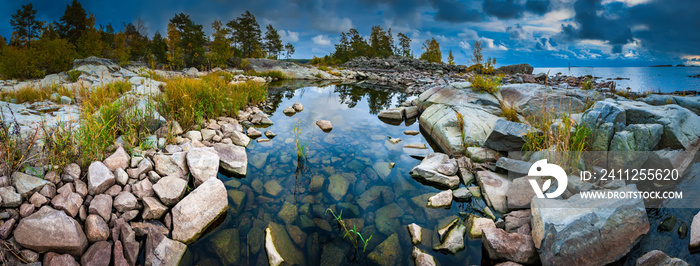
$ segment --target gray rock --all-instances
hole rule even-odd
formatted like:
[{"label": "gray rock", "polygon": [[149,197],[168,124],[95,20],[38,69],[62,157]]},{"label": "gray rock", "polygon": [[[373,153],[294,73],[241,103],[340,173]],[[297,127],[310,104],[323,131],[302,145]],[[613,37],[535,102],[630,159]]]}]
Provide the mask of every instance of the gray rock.
[{"label": "gray rock", "polygon": [[349,181],[344,177],[340,175],[336,174],[328,178],[329,180],[328,192],[334,199],[339,201],[340,200],[344,197],[347,192],[349,185]]},{"label": "gray rock", "polygon": [[142,218],[145,220],[158,220],[167,212],[168,208],[164,205],[157,199],[153,197],[143,197],[142,201],[144,209],[143,208]]},{"label": "gray rock", "polygon": [[[578,265],[585,260],[587,264],[605,264],[613,262],[626,255],[642,236],[647,233],[650,227],[642,198],[613,200],[609,199],[600,200],[582,199],[579,193],[566,200],[550,199],[533,199],[532,204],[532,236],[535,245],[538,249],[542,263],[547,265],[556,264]],[[629,191],[637,191],[635,185],[629,185],[614,191],[622,192]]]},{"label": "gray rock", "polygon": [[207,245],[213,253],[217,255],[220,261],[225,265],[239,265],[241,256],[240,249],[241,251],[239,234],[238,230],[234,228],[221,230],[217,233],[209,238]]},{"label": "gray rock", "polygon": [[172,208],[173,229],[172,234],[173,239],[185,243],[190,243],[196,239],[206,228],[228,209],[228,198],[225,186],[218,178],[213,178],[205,181]]},{"label": "gray rock", "polygon": [[496,71],[498,73],[511,74],[532,74],[534,69],[535,68],[528,64],[517,64],[513,65],[508,65],[499,67]]},{"label": "gray rock", "polygon": [[276,134],[269,130],[266,130],[264,133],[265,136],[270,139],[274,138],[276,135]]},{"label": "gray rock", "polygon": [[184,196],[187,186],[187,181],[177,177],[167,176],[160,179],[153,187],[154,192],[158,196],[162,203],[168,206],[173,206],[178,203],[180,199]]},{"label": "gray rock", "polygon": [[131,189],[133,194],[137,197],[137,198],[142,199],[145,197],[154,196],[155,194],[152,187],[152,184],[149,179],[144,179],[140,181],[139,181],[133,185]]},{"label": "gray rock", "polygon": [[181,242],[172,240],[159,233],[152,229],[150,229],[146,243],[145,252],[145,265],[179,265],[180,262],[187,248],[187,246]]},{"label": "gray rock", "polygon": [[237,145],[230,144],[217,143],[213,147],[218,154],[220,160],[220,164],[221,168],[230,173],[243,176],[247,175],[247,164],[248,166],[247,154],[245,148]]},{"label": "gray rock", "polygon": [[483,235],[483,229],[488,228],[496,228],[496,224],[492,220],[488,218],[478,217],[474,215],[470,215],[467,221],[469,227],[469,231],[468,233],[470,238],[475,239],[481,238]]},{"label": "gray rock", "polygon": [[506,197],[510,184],[511,186],[512,181],[507,179],[505,176],[489,171],[479,171],[477,174],[477,180],[487,203],[497,211],[503,213],[508,211],[507,197]]},{"label": "gray rock", "polygon": [[218,172],[220,158],[216,152],[213,148],[195,148],[188,152],[186,157],[189,170],[194,178],[194,182],[195,186],[198,186],[207,180],[211,179],[215,179]]},{"label": "gray rock", "polygon": [[464,241],[466,233],[466,228],[460,218],[456,218],[445,227],[439,229],[439,231],[445,232],[438,243],[434,243],[433,249],[437,251],[449,252],[451,254],[455,254],[459,252],[465,248],[465,243]]},{"label": "gray rock", "polygon": [[91,163],[88,169],[88,193],[91,195],[101,194],[113,185],[115,184],[115,177],[111,170],[107,166],[101,162],[96,161]]},{"label": "gray rock", "polygon": [[182,152],[177,152],[170,156],[161,154],[153,156],[153,161],[155,166],[155,170],[159,175],[164,176],[177,175],[185,177],[189,171],[186,165],[186,153]]},{"label": "gray rock", "polygon": [[132,178],[139,178],[140,175],[148,172],[152,170],[153,170],[153,163],[148,159],[141,159],[138,164],[136,168],[129,169],[127,170],[127,174]]},{"label": "gray rock", "polygon": [[411,237],[412,245],[416,245],[420,244],[423,238],[423,228],[422,228],[418,225],[414,223],[407,225],[408,232]]},{"label": "gray rock", "polygon": [[496,120],[496,122],[492,132],[490,133],[483,146],[498,151],[521,151],[523,146],[527,140],[527,136],[528,132],[535,130],[525,124],[508,121],[503,119]]},{"label": "gray rock", "polygon": [[377,246],[373,251],[369,253],[368,258],[373,264],[378,265],[386,266],[391,265],[399,265],[401,261],[400,255],[402,252],[401,247],[399,244],[398,235],[394,233]]},{"label": "gray rock", "polygon": [[[426,108],[420,116],[419,123],[443,151],[449,154],[454,155],[462,154],[467,145],[483,145],[499,118],[491,113],[489,108],[474,104],[454,106],[446,104],[436,103]],[[459,113],[465,117],[462,128],[458,128],[457,114]],[[456,102],[458,97],[454,97]],[[424,94],[429,92],[427,90]]]},{"label": "gray rock", "polygon": [[248,136],[241,132],[236,130],[230,133],[230,139],[232,140],[233,144],[235,144],[239,146],[247,147],[250,142],[250,138]]},{"label": "gray rock", "polygon": [[19,172],[14,172],[11,176],[12,181],[12,185],[15,187],[16,191],[20,194],[22,198],[26,199],[30,197],[33,193],[37,192],[42,189],[44,185],[49,185],[53,186],[53,184],[47,181],[37,177],[29,175]]},{"label": "gray rock", "polygon": [[449,156],[441,153],[430,153],[421,162],[421,163],[413,168],[410,173],[412,177],[420,181],[439,188],[453,189],[459,187],[460,179],[456,176],[449,176],[439,173],[436,169],[449,160]]},{"label": "gray rock", "polygon": [[404,107],[400,107],[398,108],[394,108],[386,110],[382,110],[377,116],[381,119],[393,120],[397,120],[402,121],[404,118],[405,113],[405,109]]},{"label": "gray rock", "polygon": [[464,202],[469,201],[469,199],[473,196],[467,187],[461,187],[455,190],[452,190],[453,198],[456,201],[460,202]]},{"label": "gray rock", "polygon": [[690,235],[689,250],[696,250],[700,249],[700,212],[693,217],[690,228]]},{"label": "gray rock", "polygon": [[500,157],[496,163],[496,167],[510,172],[508,174],[527,175],[529,170],[533,163],[513,159],[505,157]]},{"label": "gray rock", "polygon": [[128,175],[123,169],[119,168],[114,172],[115,178],[115,182],[121,186],[125,186],[128,181],[129,176]]},{"label": "gray rock", "polygon": [[298,102],[295,102],[292,106],[292,107],[296,112],[300,112],[303,111],[304,108],[302,104]]},{"label": "gray rock", "polygon": [[449,176],[453,176],[457,174],[458,168],[458,167],[457,163],[455,159],[450,159],[448,160],[442,164],[436,169],[438,173]]},{"label": "gray rock", "polygon": [[22,246],[38,252],[46,252],[51,251],[59,253],[67,253],[76,256],[82,255],[88,245],[88,241],[79,223],[64,213],[63,211],[55,210],[45,205],[37,212],[21,220],[14,232],[15,241]]},{"label": "gray rock", "polygon": [[658,106],[666,105],[671,104],[675,104],[687,109],[699,115],[700,115],[700,96],[687,96],[665,95],[651,94],[639,100],[648,104]]},{"label": "gray rock", "polygon": [[296,113],[295,109],[294,109],[291,107],[286,107],[283,111],[284,114],[290,116],[295,114]]},{"label": "gray rock", "polygon": [[436,195],[430,197],[428,200],[427,206],[429,207],[436,208],[443,208],[448,209],[451,207],[453,198],[452,196],[452,192],[451,190],[447,190],[436,194]]},{"label": "gray rock", "polygon": [[479,147],[468,147],[466,150],[469,157],[472,161],[477,162],[496,162],[499,157],[499,153],[491,149]]}]

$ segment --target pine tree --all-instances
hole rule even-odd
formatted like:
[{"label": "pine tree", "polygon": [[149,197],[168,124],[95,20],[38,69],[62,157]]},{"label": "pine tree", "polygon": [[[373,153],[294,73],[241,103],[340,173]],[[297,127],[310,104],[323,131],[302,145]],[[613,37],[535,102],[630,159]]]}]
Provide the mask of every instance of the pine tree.
[{"label": "pine tree", "polygon": [[433,39],[428,40],[423,44],[423,48],[424,52],[421,54],[420,59],[422,60],[426,60],[431,63],[441,63],[442,61],[442,56],[439,43],[434,39],[436,38],[431,38]]},{"label": "pine tree", "polygon": [[35,16],[37,11],[33,9],[33,5],[30,3],[26,5],[22,5],[20,9],[14,14],[10,20],[11,25],[18,38],[20,43],[30,46],[31,42],[40,36],[41,31],[43,22],[36,20]]},{"label": "pine tree", "polygon": [[218,66],[222,67],[226,65],[228,59],[233,56],[233,51],[231,47],[231,40],[227,37],[230,33],[230,29],[224,26],[220,20],[215,20],[212,24],[212,36],[214,39],[211,45],[211,59],[214,66]]},{"label": "pine tree", "polygon": [[242,57],[247,58],[251,57],[256,50],[258,48],[262,47],[261,38],[261,30],[254,16],[248,10],[239,17],[227,23],[227,25],[232,31],[232,41],[237,44],[242,53]]},{"label": "pine tree", "polygon": [[346,33],[342,32],[340,38],[339,43],[335,45],[335,51],[332,55],[332,57],[341,61],[344,62],[348,60],[348,53],[350,45]]},{"label": "pine tree", "polygon": [[449,53],[447,59],[447,63],[450,65],[455,65],[454,58],[454,57],[451,50],[449,50]]},{"label": "pine tree", "polygon": [[75,44],[82,33],[86,29],[87,25],[87,12],[83,9],[81,4],[77,0],[73,0],[70,5],[67,5],[64,15],[60,17],[59,22],[55,22],[57,30],[59,34],[62,38],[67,38],[71,43]]},{"label": "pine tree", "polygon": [[98,56],[102,54],[103,45],[100,32],[95,28],[95,15],[90,15],[87,21],[87,27],[82,33],[80,37],[77,42],[77,49],[78,53],[81,57]]},{"label": "pine tree", "polygon": [[172,22],[168,24],[167,31],[168,38],[166,42],[169,51],[168,56],[168,60],[172,67],[177,68],[183,67],[184,63],[182,60],[183,51],[181,45],[181,39],[180,32]]},{"label": "pine tree", "polygon": [[206,39],[202,25],[193,23],[189,16],[183,13],[181,13],[174,16],[170,21],[178,32],[179,34],[179,46],[182,51],[182,55],[185,66],[191,67],[192,66],[199,66],[203,63],[204,55],[204,46]]},{"label": "pine tree", "polygon": [[168,53],[167,55],[168,50],[166,42],[158,31],[154,34],[154,36],[150,45],[150,50],[153,55],[158,63],[163,64],[167,64],[168,60]]},{"label": "pine tree", "polygon": [[135,61],[139,60],[143,60],[148,54],[148,47],[149,41],[147,36],[148,34],[147,29],[144,22],[139,17],[136,21],[136,24],[131,23],[125,24],[125,30],[127,45],[130,51],[130,59]]},{"label": "pine tree", "polygon": [[472,46],[473,53],[472,57],[472,61],[474,65],[481,69],[483,60],[482,48],[482,44],[481,41],[475,41]]},{"label": "pine tree", "polygon": [[107,58],[112,58],[113,48],[114,47],[115,33],[111,23],[104,26],[105,25],[100,25],[100,30],[99,30],[101,38],[102,44],[102,57]]},{"label": "pine tree", "polygon": [[349,51],[347,59],[349,59],[360,56],[367,56],[369,51],[369,45],[359,33],[355,28],[349,30],[348,35],[350,38],[349,47]]},{"label": "pine tree", "polygon": [[412,58],[413,56],[410,47],[411,39],[404,34],[400,33],[397,35],[399,39],[400,53],[403,56]]},{"label": "pine tree", "polygon": [[391,29],[386,31],[380,26],[373,26],[371,30],[370,39],[370,44],[371,50],[369,50],[369,55],[373,57],[387,57],[393,55],[393,37],[391,34]]},{"label": "pine tree", "polygon": [[281,51],[284,47],[281,38],[276,29],[270,24],[266,27],[265,40],[265,47],[268,52],[269,56],[274,56],[275,59],[277,59]]},{"label": "pine tree", "polygon": [[293,45],[291,43],[287,43],[284,47],[285,52],[286,54],[286,58],[289,59],[290,59],[293,54],[295,53],[295,49]]}]

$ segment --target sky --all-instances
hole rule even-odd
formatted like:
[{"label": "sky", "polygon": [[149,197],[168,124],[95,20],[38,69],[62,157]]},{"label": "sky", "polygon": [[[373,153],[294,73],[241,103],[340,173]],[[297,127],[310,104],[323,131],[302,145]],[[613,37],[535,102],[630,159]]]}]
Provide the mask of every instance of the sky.
[{"label": "sky", "polygon": [[[262,29],[269,23],[279,30],[284,43],[290,42],[297,48],[293,58],[308,58],[326,55],[333,51],[341,33],[354,27],[367,38],[373,25],[391,28],[393,35],[402,32],[412,39],[411,47],[415,55],[420,55],[422,44],[433,37],[440,43],[444,61],[450,49],[453,53],[457,64],[468,64],[472,53],[471,44],[478,39],[482,42],[485,57],[496,57],[498,65],[528,63],[536,67],[592,66],[598,67],[643,66],[662,64],[700,64],[700,1],[692,0],[481,0],[469,1],[447,0],[255,0],[242,1],[210,0],[191,1],[169,0],[149,0],[94,1],[82,0],[82,5],[90,13],[95,14],[98,24],[111,23],[117,27],[140,19],[144,21],[151,36],[157,31],[164,35],[169,18],[180,12],[189,14],[196,23],[204,25],[206,34],[211,34],[211,23],[215,20],[226,22],[234,19],[247,10],[254,14]],[[8,39],[11,34],[10,18],[22,4],[33,3],[38,19],[44,21],[58,20],[71,0],[0,0],[0,34]]]}]

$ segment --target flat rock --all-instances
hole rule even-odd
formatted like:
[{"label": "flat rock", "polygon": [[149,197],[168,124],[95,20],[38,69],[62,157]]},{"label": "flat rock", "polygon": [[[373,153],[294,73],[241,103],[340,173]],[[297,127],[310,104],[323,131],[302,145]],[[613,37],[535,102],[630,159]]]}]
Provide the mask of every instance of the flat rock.
[{"label": "flat rock", "polygon": [[417,266],[436,266],[437,262],[433,256],[426,253],[421,250],[417,247],[413,247],[412,253],[412,257],[414,260],[414,264]]},{"label": "flat rock", "polygon": [[336,200],[340,200],[344,197],[347,192],[349,185],[349,181],[344,177],[340,175],[336,174],[329,177],[329,182],[328,191],[331,196]]},{"label": "flat rock", "polygon": [[686,262],[678,258],[673,258],[667,255],[663,252],[659,250],[654,250],[645,254],[641,257],[637,259],[636,264],[638,266],[655,266],[659,265],[676,266],[682,266],[691,265]]},{"label": "flat rock", "polygon": [[146,265],[179,265],[179,264],[188,246],[180,242],[172,240],[157,232],[152,229],[151,230],[146,241],[145,256],[145,261]]},{"label": "flat rock", "polygon": [[506,196],[509,188],[512,182],[502,175],[489,171],[479,171],[477,174],[477,179],[484,197],[489,205],[499,212],[504,213],[508,211],[507,198]]},{"label": "flat rock", "polygon": [[88,245],[88,241],[79,223],[64,212],[44,206],[37,212],[23,219],[21,219],[14,232],[14,237],[18,244],[24,247],[39,252],[46,252],[51,251],[59,253],[67,253],[76,256],[82,255]]},{"label": "flat rock", "polygon": [[230,140],[231,138],[233,144],[240,146],[247,147],[250,142],[250,137],[239,131],[234,131],[230,133]]},{"label": "flat rock", "polygon": [[14,172],[11,176],[12,181],[12,185],[15,187],[16,191],[20,194],[22,198],[27,199],[34,193],[40,191],[45,185],[54,184],[40,178],[23,173],[19,172]]},{"label": "flat rock", "polygon": [[333,127],[330,121],[326,120],[319,120],[315,122],[317,123],[316,124],[322,131],[326,132],[330,132],[333,128]]},{"label": "flat rock", "polygon": [[79,194],[72,192],[67,191],[57,195],[53,198],[51,202],[53,207],[58,210],[62,210],[66,212],[69,216],[74,217],[78,214],[79,210],[83,203],[83,198]]},{"label": "flat rock", "polygon": [[527,140],[527,136],[528,132],[535,130],[525,124],[508,121],[500,118],[495,124],[492,132],[490,133],[483,146],[498,151],[521,151],[523,146]]},{"label": "flat rock", "polygon": [[10,186],[6,186],[4,187],[0,187],[0,199],[2,199],[1,203],[0,201],[1,206],[6,208],[8,207],[15,208],[13,207],[18,207],[21,205],[22,201],[22,196],[18,193],[16,192],[14,187]]},{"label": "flat rock", "polygon": [[398,234],[394,233],[377,246],[373,251],[369,253],[368,258],[373,264],[378,265],[387,266],[392,265],[396,265],[400,264],[401,259],[400,255],[402,251],[401,250],[401,246],[399,245]]},{"label": "flat rock", "polygon": [[452,196],[452,192],[451,190],[447,190],[436,194],[436,195],[430,197],[428,200],[427,206],[429,207],[436,208],[443,208],[448,209],[451,207],[453,198]]},{"label": "flat rock", "polygon": [[181,200],[172,210],[172,217],[173,229],[172,233],[173,239],[185,243],[190,243],[198,238],[204,230],[218,218],[225,213],[228,207],[228,198],[225,186],[218,178],[213,178],[207,180]]}]

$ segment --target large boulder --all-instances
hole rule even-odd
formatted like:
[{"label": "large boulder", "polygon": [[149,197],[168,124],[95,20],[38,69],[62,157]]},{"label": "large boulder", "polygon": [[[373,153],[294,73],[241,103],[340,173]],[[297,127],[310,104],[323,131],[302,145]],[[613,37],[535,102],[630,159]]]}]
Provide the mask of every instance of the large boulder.
[{"label": "large boulder", "polygon": [[29,175],[19,172],[14,172],[11,176],[12,180],[12,184],[16,189],[17,193],[19,193],[22,198],[28,199],[33,193],[37,192],[43,188],[43,186],[48,185],[54,186],[53,183],[47,181],[37,177]]},{"label": "large boulder", "polygon": [[511,74],[509,75],[516,74],[532,74],[534,70],[534,67],[528,64],[516,64],[512,65],[508,65],[499,67],[496,71],[498,73]]},{"label": "large boulder", "polygon": [[439,172],[438,168],[449,161],[449,156],[441,153],[431,153],[424,158],[419,165],[415,166],[410,172],[411,176],[421,182],[423,182],[438,188],[447,189],[455,189],[459,186],[460,178],[456,175],[446,175]]},{"label": "large boulder", "polygon": [[247,154],[245,148],[237,145],[229,144],[218,143],[213,146],[217,153],[220,158],[220,164],[221,168],[230,173],[237,174],[235,175],[245,176],[247,172],[247,164],[248,166]]},{"label": "large boulder", "polygon": [[62,211],[53,209],[45,205],[37,212],[20,220],[18,225],[14,232],[14,237],[17,243],[23,247],[31,249],[38,252],[48,252],[67,253],[76,256],[81,256],[88,246],[88,241],[80,224],[75,220]]},{"label": "large boulder", "polygon": [[[626,255],[629,251],[650,228],[643,200],[641,198],[631,199],[583,199],[579,193],[566,200],[552,199],[533,199],[532,204],[532,236],[534,243],[538,250],[542,263],[546,265],[601,265],[611,263]],[[611,192],[626,193],[637,193],[636,185],[629,185]],[[609,190],[603,190],[604,194]]]},{"label": "large boulder", "polygon": [[173,239],[187,244],[192,242],[200,236],[202,232],[218,218],[225,213],[228,208],[228,197],[226,189],[223,183],[218,178],[213,178],[205,181],[177,204],[172,209],[172,227],[173,225],[172,235]]},{"label": "large boulder", "polygon": [[[442,150],[449,154],[454,155],[463,154],[466,145],[483,145],[494,126],[499,118],[495,115],[486,106],[474,105],[476,104],[453,106],[437,103],[431,105],[424,110],[419,119],[419,123]],[[464,117],[463,121],[458,121],[458,113]]]},{"label": "large boulder", "polygon": [[699,115],[700,115],[700,96],[687,96],[665,95],[651,94],[640,100],[648,104],[658,106],[666,105],[671,104],[675,104],[687,109]]}]

